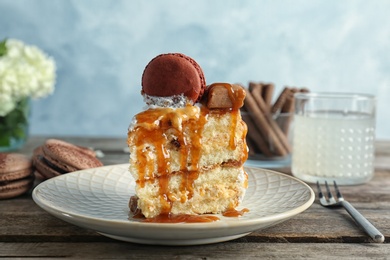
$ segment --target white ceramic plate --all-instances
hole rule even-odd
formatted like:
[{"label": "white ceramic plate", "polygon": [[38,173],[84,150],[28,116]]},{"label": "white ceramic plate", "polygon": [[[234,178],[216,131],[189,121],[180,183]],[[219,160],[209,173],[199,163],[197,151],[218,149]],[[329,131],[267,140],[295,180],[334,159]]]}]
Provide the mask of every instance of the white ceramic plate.
[{"label": "white ceramic plate", "polygon": [[204,223],[145,223],[129,219],[128,203],[130,196],[135,195],[135,182],[128,170],[129,164],[120,164],[79,171],[62,175],[43,182],[36,187],[33,192],[33,199],[42,209],[63,220],[78,226],[94,230],[101,234],[115,239],[137,243],[167,245],[194,245],[220,242],[235,239],[246,235],[254,231],[271,226],[286,220],[306,210],[314,201],[314,192],[309,186],[297,179],[284,174],[263,169],[246,167],[249,178],[247,191],[242,205],[238,209],[247,208],[251,211],[238,218],[224,217],[218,214],[220,221]]}]

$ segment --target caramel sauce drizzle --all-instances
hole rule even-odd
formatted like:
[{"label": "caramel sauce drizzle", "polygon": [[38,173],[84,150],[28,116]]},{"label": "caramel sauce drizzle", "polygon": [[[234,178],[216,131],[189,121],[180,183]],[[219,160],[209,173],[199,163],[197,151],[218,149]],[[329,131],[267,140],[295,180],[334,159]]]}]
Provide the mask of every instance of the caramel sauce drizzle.
[{"label": "caramel sauce drizzle", "polygon": [[[146,175],[154,172],[154,163],[157,162],[157,171],[160,176],[152,176],[152,180],[157,177],[159,184],[160,201],[162,206],[161,213],[162,215],[170,213],[172,203],[169,198],[169,189],[170,153],[166,146],[169,141],[165,131],[174,129],[174,133],[180,146],[179,148],[180,156],[180,171],[175,173],[183,175],[181,186],[181,191],[183,195],[180,201],[185,202],[186,198],[186,192],[189,200],[193,194],[193,182],[199,177],[199,161],[201,154],[201,140],[203,127],[207,120],[208,109],[205,107],[200,108],[200,116],[192,109],[199,109],[192,106],[188,106],[180,110],[174,110],[167,108],[163,108],[151,109],[138,114],[136,118],[138,127],[135,128],[137,138],[136,143],[137,151],[139,179],[137,181],[140,187],[144,187],[147,180]],[[152,158],[147,150],[146,144],[152,144],[155,150],[156,158]],[[189,129],[189,131],[184,131],[184,129]]]},{"label": "caramel sauce drizzle", "polygon": [[211,92],[211,89],[216,86],[220,86],[224,87],[227,91],[230,100],[232,104],[232,107],[228,109],[232,114],[232,119],[230,131],[230,137],[229,144],[231,150],[235,149],[236,145],[236,143],[235,132],[238,121],[238,113],[243,101],[245,97],[245,91],[240,87],[234,87],[234,85],[227,83],[215,83],[210,85],[209,89],[210,89]]},{"label": "caramel sauce drizzle", "polygon": [[[218,220],[218,217],[205,215],[196,216],[190,215],[184,215],[174,216],[170,214],[173,202],[169,198],[170,193],[169,189],[170,157],[170,150],[165,146],[169,141],[166,132],[169,129],[177,139],[175,142],[178,147],[180,155],[180,170],[174,174],[182,174],[182,182],[180,188],[182,195],[179,201],[184,202],[193,197],[193,184],[200,174],[199,162],[201,155],[201,144],[202,133],[204,126],[207,122],[207,115],[211,111],[205,106],[200,106],[200,114],[197,107],[188,105],[181,109],[160,108],[150,109],[139,113],[136,117],[137,125],[134,129],[137,139],[135,140],[138,174],[139,174],[137,182],[140,187],[144,187],[146,182],[157,178],[159,183],[159,196],[162,207],[160,215],[154,218],[142,220],[146,222],[167,223],[192,222],[208,222]],[[235,149],[237,144],[235,134],[238,121],[239,105],[238,100],[243,100],[242,91],[235,91],[231,84],[221,83],[217,84],[222,85],[228,90],[229,97],[233,104],[233,107],[225,111],[220,111],[220,113],[224,113],[228,112],[232,113],[232,119],[230,131],[229,149]],[[224,216],[241,216],[245,211],[237,211],[232,208],[224,212]],[[142,219],[143,214],[135,209],[133,204],[133,218],[138,218]],[[156,158],[154,158],[152,148],[147,146],[151,143],[155,150]],[[159,176],[151,175],[156,171]],[[247,155],[244,154],[242,159],[246,159]],[[133,198],[129,203],[135,203]]]},{"label": "caramel sauce drizzle", "polygon": [[223,214],[222,215],[226,217],[239,217],[243,215],[244,213],[249,212],[249,209],[245,208],[243,208],[243,209],[239,211],[233,208],[228,209],[227,211],[223,212]]},{"label": "caramel sauce drizzle", "polygon": [[210,215],[190,215],[186,214],[180,215],[165,214],[161,214],[154,218],[146,219],[145,219],[141,222],[158,223],[195,223],[210,222],[217,221],[220,219],[216,216]]},{"label": "caramel sauce drizzle", "polygon": [[229,144],[231,150],[235,149],[237,142],[236,144],[235,131],[237,126],[238,110],[234,110],[230,113],[232,113],[232,120],[231,124],[232,126],[230,130],[230,137]]},{"label": "caramel sauce drizzle", "polygon": [[[137,208],[137,202],[138,198],[135,196],[130,197],[129,205],[130,211],[129,218],[135,220],[142,222],[151,223],[198,223],[211,222],[220,220],[218,216],[212,215],[194,215],[184,214],[180,215],[166,214],[161,214],[153,218],[145,218],[140,209]],[[239,211],[231,207],[222,214],[225,217],[239,217],[243,215],[247,212],[249,212],[249,209],[245,208]]]}]

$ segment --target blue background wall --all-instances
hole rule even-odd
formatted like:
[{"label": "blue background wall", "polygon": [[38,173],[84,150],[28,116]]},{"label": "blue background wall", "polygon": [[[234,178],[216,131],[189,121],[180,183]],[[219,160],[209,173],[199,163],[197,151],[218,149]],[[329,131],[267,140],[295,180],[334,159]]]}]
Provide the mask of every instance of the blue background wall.
[{"label": "blue background wall", "polygon": [[194,58],[202,66],[208,84],[218,81],[247,84],[250,80],[276,83],[277,93],[285,86],[305,86],[314,91],[362,92],[376,95],[378,99],[377,138],[390,139],[390,0],[362,0],[284,1],[280,0],[240,1],[217,0],[179,1],[170,0],[166,1],[84,0],[80,1],[54,0],[0,0],[0,38],[17,38],[29,44],[36,45],[54,58],[57,65],[57,82],[54,94],[44,99],[33,101],[31,134],[102,136],[125,137],[131,117],[145,107],[140,92],[140,82],[144,67],[156,55],[167,52],[181,52]]}]

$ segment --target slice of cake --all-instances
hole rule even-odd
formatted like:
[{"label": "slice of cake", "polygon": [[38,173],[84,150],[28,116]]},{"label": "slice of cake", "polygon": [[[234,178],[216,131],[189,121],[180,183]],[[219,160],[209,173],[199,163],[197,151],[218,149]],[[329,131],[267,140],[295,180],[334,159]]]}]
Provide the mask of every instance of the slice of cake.
[{"label": "slice of cake", "polygon": [[200,66],[191,58],[182,54],[170,54],[157,55],[146,67],[142,79],[142,93],[149,107],[144,111],[134,116],[128,132],[128,143],[130,150],[130,171],[136,181],[136,196],[130,200],[132,212],[140,212],[148,219],[164,216],[166,217],[212,213],[222,213],[234,210],[243,199],[247,185],[247,175],[244,171],[243,165],[247,158],[247,147],[245,141],[247,128],[241,117],[239,109],[243,104],[245,92],[240,86],[223,83],[216,83],[207,87]]}]

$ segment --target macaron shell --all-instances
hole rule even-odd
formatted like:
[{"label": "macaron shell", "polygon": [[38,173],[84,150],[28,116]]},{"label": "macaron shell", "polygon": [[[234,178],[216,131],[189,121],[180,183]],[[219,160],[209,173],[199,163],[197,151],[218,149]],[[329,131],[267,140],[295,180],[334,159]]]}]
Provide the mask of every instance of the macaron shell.
[{"label": "macaron shell", "polygon": [[[96,155],[94,151],[86,147],[74,145],[58,139],[48,139],[44,144],[35,148],[33,154],[32,159],[35,170],[34,175],[40,180],[45,180],[65,173],[77,171],[87,167],[87,168],[98,167],[104,165],[94,156]],[[79,162],[86,162],[82,164]]]},{"label": "macaron shell", "polygon": [[49,179],[44,176],[36,169],[33,174],[35,175],[35,180],[39,182],[38,183],[47,179]]},{"label": "macaron shell", "polygon": [[27,168],[25,169],[24,169],[16,171],[5,173],[0,173],[0,182],[7,181],[9,181],[21,179],[26,177],[30,175],[32,171],[32,168]]},{"label": "macaron shell", "polygon": [[165,97],[183,94],[194,102],[198,102],[203,94],[206,88],[205,78],[202,70],[195,60],[181,53],[160,54],[149,62],[144,71],[142,77],[142,92],[150,96],[156,96]]},{"label": "macaron shell", "polygon": [[15,172],[22,170],[24,170],[30,168],[32,164],[30,159],[26,156],[22,154],[14,153],[0,153],[0,175],[4,173]]},{"label": "macaron shell", "polygon": [[32,188],[34,180],[34,176],[32,174],[31,176],[23,179],[12,181],[3,185],[0,185],[0,199],[8,199],[16,197],[21,195],[27,192]]},{"label": "macaron shell", "polygon": [[43,180],[47,179],[61,175],[65,171],[57,169],[53,169],[52,164],[48,163],[48,162],[44,157],[43,150],[42,146],[40,146],[35,148],[33,153],[32,160],[35,169],[35,173],[34,173],[37,178]]},{"label": "macaron shell", "polygon": [[75,146],[80,149],[80,151],[85,153],[93,157],[96,157],[96,152],[93,150],[87,147],[76,145]]},{"label": "macaron shell", "polygon": [[[45,159],[53,161],[49,161],[54,164],[60,168],[70,172],[72,171],[91,168],[103,166],[103,164],[96,158],[88,154],[77,146],[55,139],[50,139],[45,142],[43,147],[43,151]],[[48,158],[45,158],[47,154]]]},{"label": "macaron shell", "polygon": [[[69,162],[66,162],[64,156],[69,157],[68,153],[65,151],[57,151],[57,147],[53,147],[44,145],[42,149],[43,153],[42,159],[39,161],[45,161],[46,165],[50,165],[49,167],[58,169],[58,172],[66,173],[76,171],[79,169],[70,165],[69,166]],[[73,160],[68,158],[68,161]],[[57,158],[61,158],[62,159],[57,159]]]},{"label": "macaron shell", "polygon": [[35,157],[33,161],[34,162],[35,170],[45,179],[47,179],[61,175],[61,172],[57,171],[46,164],[45,164],[43,156],[39,155]]}]

